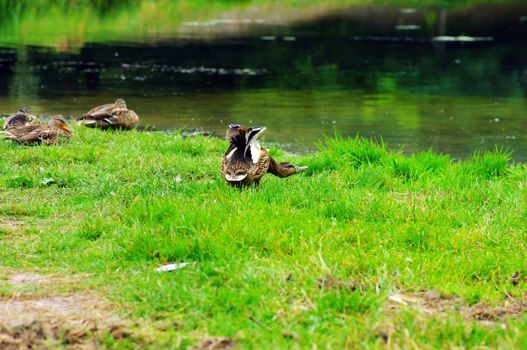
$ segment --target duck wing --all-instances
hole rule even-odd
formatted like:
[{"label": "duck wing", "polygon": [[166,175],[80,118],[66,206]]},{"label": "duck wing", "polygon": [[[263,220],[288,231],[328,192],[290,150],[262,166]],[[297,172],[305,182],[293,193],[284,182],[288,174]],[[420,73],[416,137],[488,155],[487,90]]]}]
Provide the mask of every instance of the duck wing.
[{"label": "duck wing", "polygon": [[21,127],[8,131],[4,131],[5,137],[8,139],[14,140],[23,143],[37,142],[41,141],[41,133],[45,127],[41,126],[29,125],[27,126]]},{"label": "duck wing", "polygon": [[256,182],[258,183],[268,170],[270,165],[270,162],[271,158],[267,150],[268,149],[262,148],[261,151],[260,155],[255,165],[254,166],[254,173],[253,177]]},{"label": "duck wing", "polygon": [[3,126],[3,130],[7,130],[12,128],[16,128],[25,126],[34,121],[37,119],[36,116],[32,115],[28,113],[20,112],[16,113],[18,114],[9,115],[11,116],[7,117],[5,121]]},{"label": "duck wing", "polygon": [[79,118],[80,120],[85,119],[90,119],[101,120],[108,117],[112,116],[119,107],[114,103],[110,103],[112,104],[107,104],[95,107]]}]

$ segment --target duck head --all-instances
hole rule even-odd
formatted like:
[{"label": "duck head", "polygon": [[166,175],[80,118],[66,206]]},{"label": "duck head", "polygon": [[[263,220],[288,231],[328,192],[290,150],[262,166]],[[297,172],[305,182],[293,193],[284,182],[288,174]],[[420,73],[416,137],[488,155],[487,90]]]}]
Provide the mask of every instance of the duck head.
[{"label": "duck head", "polygon": [[126,110],[127,106],[125,100],[121,98],[119,98],[115,101],[115,105],[119,108],[125,108]]},{"label": "duck head", "polygon": [[65,121],[62,116],[55,116],[51,118],[48,123],[49,126],[52,127],[58,128],[64,131],[68,134],[72,134],[73,131],[68,127]]},{"label": "duck head", "polygon": [[19,115],[23,115],[27,122],[28,123],[32,123],[36,121],[37,120],[36,116],[33,115],[29,113],[29,111],[27,107],[21,107],[19,111]]}]

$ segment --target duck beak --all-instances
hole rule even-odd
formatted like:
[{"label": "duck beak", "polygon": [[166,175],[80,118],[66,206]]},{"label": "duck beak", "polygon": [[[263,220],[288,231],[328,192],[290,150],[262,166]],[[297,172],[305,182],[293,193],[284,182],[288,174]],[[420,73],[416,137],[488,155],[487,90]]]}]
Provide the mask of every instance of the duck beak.
[{"label": "duck beak", "polygon": [[67,125],[65,125],[61,128],[64,130],[70,133],[74,133],[73,132]]},{"label": "duck beak", "polygon": [[253,127],[248,130],[246,134],[246,145],[244,151],[244,158],[246,155],[246,153],[249,148],[251,143],[255,141],[256,141],[260,134],[266,130],[266,127]]}]

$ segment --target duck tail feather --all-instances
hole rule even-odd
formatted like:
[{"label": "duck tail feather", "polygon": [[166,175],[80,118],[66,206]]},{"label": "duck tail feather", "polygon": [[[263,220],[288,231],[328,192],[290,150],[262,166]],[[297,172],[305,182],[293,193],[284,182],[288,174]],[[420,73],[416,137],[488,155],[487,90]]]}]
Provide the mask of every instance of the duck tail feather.
[{"label": "duck tail feather", "polygon": [[8,131],[3,131],[4,139],[9,139],[11,140],[16,139],[16,136],[10,132]]}]

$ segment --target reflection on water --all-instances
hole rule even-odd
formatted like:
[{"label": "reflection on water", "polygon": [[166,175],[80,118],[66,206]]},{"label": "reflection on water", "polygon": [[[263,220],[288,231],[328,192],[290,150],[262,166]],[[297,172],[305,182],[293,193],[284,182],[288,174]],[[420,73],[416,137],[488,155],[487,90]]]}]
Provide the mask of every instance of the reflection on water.
[{"label": "reflection on water", "polygon": [[[337,131],[346,135],[381,136],[393,147],[404,146],[409,150],[430,148],[462,157],[477,149],[488,149],[500,144],[514,149],[516,160],[527,160],[527,141],[525,119],[527,112],[527,24],[517,19],[522,13],[527,15],[527,6],[516,6],[513,11],[506,7],[480,9],[476,17],[467,10],[453,12],[404,8],[362,7],[325,15],[293,25],[269,26],[264,28],[254,20],[242,24],[256,27],[242,34],[192,40],[175,35],[158,37],[155,44],[147,42],[82,44],[77,50],[62,52],[53,48],[13,45],[0,49],[0,113],[11,113],[24,104],[34,113],[78,116],[95,105],[124,97],[146,124],[161,128],[200,128],[222,134],[229,123],[256,124],[268,126],[267,141],[276,142],[293,151],[313,148],[316,141]],[[185,23],[185,27],[200,27],[197,21]]]}]

